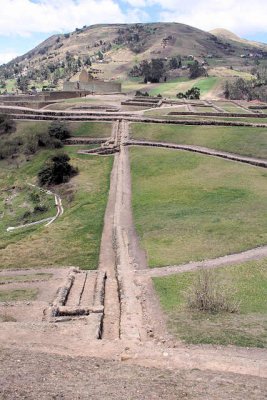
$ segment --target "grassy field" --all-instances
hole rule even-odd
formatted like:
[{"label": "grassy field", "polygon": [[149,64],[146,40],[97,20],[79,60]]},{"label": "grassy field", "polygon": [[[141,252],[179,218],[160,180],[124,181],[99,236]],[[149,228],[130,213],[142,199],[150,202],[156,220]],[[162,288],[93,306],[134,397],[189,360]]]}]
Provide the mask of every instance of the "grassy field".
[{"label": "grassy field", "polygon": [[227,112],[232,113],[247,113],[251,111],[247,111],[238,106],[233,103],[229,102],[216,102],[215,104],[222,108]]},{"label": "grassy field", "polygon": [[1,283],[3,284],[7,282],[12,282],[16,283],[38,281],[46,281],[50,279],[54,275],[47,273],[33,273],[35,274],[19,275],[10,275],[0,276],[0,285]]},{"label": "grassy field", "polygon": [[[95,138],[102,137],[109,137],[111,134],[112,124],[107,122],[68,122],[67,125],[69,127],[72,136],[86,136]],[[18,136],[22,137],[29,134],[42,133],[47,132],[49,126],[52,122],[44,121],[37,121],[39,122],[31,121],[16,121],[16,131],[12,136]]]},{"label": "grassy field", "polygon": [[5,232],[8,227],[16,227],[16,226],[34,222],[47,218],[55,216],[56,214],[55,200],[54,195],[48,194],[45,192],[41,191],[37,188],[32,187],[21,182],[20,184],[0,192],[0,215],[2,216],[0,219],[0,230]]},{"label": "grassy field", "polygon": [[164,97],[176,97],[177,92],[185,91],[191,88],[198,80],[191,80],[191,81],[187,78],[182,77],[184,78],[178,78],[162,83],[157,84],[157,86],[149,91],[150,96],[156,96],[156,95],[160,94]]},{"label": "grassy field", "polygon": [[110,137],[111,135],[112,127],[112,123],[106,122],[73,122],[69,124],[69,126],[71,130],[72,136],[84,136],[88,137],[97,138]]},{"label": "grassy field", "polygon": [[[0,229],[0,268],[22,268],[73,265],[88,269],[93,269],[97,267],[100,242],[103,224],[103,220],[109,187],[109,178],[113,157],[99,158],[91,156],[76,155],[77,148],[70,146],[64,149],[70,156],[72,164],[79,168],[79,175],[73,178],[70,183],[55,189],[62,195],[65,211],[62,217],[49,227],[37,226],[8,233],[4,229]],[[20,186],[22,182],[35,182],[37,172],[48,157],[55,153],[55,150],[44,150],[36,155],[28,162],[23,164],[18,168],[2,161],[0,167],[0,189],[4,194],[7,188]]]},{"label": "grassy field", "polygon": [[142,83],[142,78],[133,78],[130,80],[123,80],[122,83],[122,92],[125,93],[132,92],[140,90],[144,91],[148,90],[149,85]]},{"label": "grassy field", "polygon": [[131,125],[131,137],[135,139],[168,142],[180,144],[197,145],[247,156],[252,156],[267,159],[267,128],[237,127],[203,126],[178,125],[148,124],[136,123]]},{"label": "grassy field", "polygon": [[205,95],[209,92],[216,86],[219,84],[220,80],[220,78],[212,76],[204,78],[202,78],[197,82],[197,86],[200,90],[200,92],[201,96]]},{"label": "grassy field", "polygon": [[131,157],[133,196],[133,209],[136,227],[141,240],[141,245],[147,251],[149,267],[153,267],[178,264],[231,254],[262,245],[267,243],[267,221],[265,217],[267,208],[267,172],[262,169],[207,156],[178,151],[153,148],[132,148],[130,152]]},{"label": "grassy field", "polygon": [[190,89],[194,86],[197,86],[200,90],[201,96],[207,93],[212,90],[214,86],[218,84],[219,78],[217,77],[209,77],[205,78],[199,78],[192,80],[185,78],[177,78],[168,82],[159,84],[154,88],[149,91],[149,94],[154,96],[160,94],[164,97],[176,97],[177,93],[181,92],[185,92]]},{"label": "grassy field", "polygon": [[37,296],[38,292],[38,289],[18,289],[14,290],[1,290],[0,293],[0,302],[21,301],[26,301],[35,300]]},{"label": "grassy field", "polygon": [[205,107],[197,106],[193,106],[193,108],[195,112],[204,113],[213,113],[217,111],[211,106],[209,107],[210,106]]},{"label": "grassy field", "polygon": [[4,88],[0,89],[0,93],[6,92],[5,91],[5,90],[9,93],[15,92],[14,91],[16,88],[16,79],[9,79],[7,80],[6,81],[6,88]]},{"label": "grassy field", "polygon": [[[210,120],[215,121],[213,120],[220,121],[236,121],[253,123],[258,124],[267,124],[267,119],[259,117],[238,117],[216,116],[182,115],[169,115],[170,112],[181,112],[188,111],[185,106],[179,106],[177,107],[169,107],[159,108],[152,110],[148,110],[144,112],[144,115],[154,117],[159,117],[163,119],[174,119],[200,120],[208,121]],[[199,107],[198,112],[204,112],[208,107]],[[213,108],[212,112],[216,112]],[[196,107],[193,108],[196,109]]]},{"label": "grassy field", "polygon": [[197,273],[185,273],[162,278],[154,278],[154,283],[156,290],[159,295],[162,307],[167,312],[169,329],[174,335],[188,343],[200,344],[198,343],[229,345],[267,347],[267,333],[266,329],[267,323],[267,270],[266,266],[267,260],[253,262],[237,265],[216,270],[212,273],[221,284],[223,288],[228,288],[233,294],[233,299],[240,304],[240,309],[238,313],[229,314],[225,313],[212,314],[205,312],[193,311],[187,307],[186,294],[193,281],[196,277]]}]

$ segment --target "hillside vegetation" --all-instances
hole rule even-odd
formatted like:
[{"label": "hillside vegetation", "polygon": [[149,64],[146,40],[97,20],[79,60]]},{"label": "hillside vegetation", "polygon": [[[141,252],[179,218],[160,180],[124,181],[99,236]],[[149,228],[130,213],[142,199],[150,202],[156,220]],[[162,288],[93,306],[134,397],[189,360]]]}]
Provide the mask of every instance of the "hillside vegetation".
[{"label": "hillside vegetation", "polygon": [[121,24],[85,26],[67,34],[54,35],[24,55],[1,67],[0,68],[0,89],[9,91],[16,84],[18,88],[22,90],[26,87],[41,87],[45,86],[56,87],[61,85],[63,80],[71,77],[84,68],[89,69],[93,77],[111,79],[124,80],[132,69],[141,65],[143,61],[162,60],[168,64],[166,79],[189,75],[181,67],[187,68],[195,59],[208,68],[213,68],[217,66],[246,70],[252,67],[256,59],[264,60],[267,55],[267,46],[235,40],[231,37],[222,37],[183,24],[173,23],[151,23],[149,24]]}]

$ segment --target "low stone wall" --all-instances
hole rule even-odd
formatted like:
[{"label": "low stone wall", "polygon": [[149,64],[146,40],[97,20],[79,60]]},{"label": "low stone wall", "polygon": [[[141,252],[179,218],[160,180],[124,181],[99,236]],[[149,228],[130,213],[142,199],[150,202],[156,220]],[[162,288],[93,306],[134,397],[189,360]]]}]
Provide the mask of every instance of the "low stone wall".
[{"label": "low stone wall", "polygon": [[130,140],[124,144],[128,146],[132,145],[137,146],[158,147],[172,149],[182,150],[217,157],[248,164],[259,167],[267,168],[267,161],[263,160],[240,156],[235,154],[227,153],[211,149],[203,148],[198,146],[188,145],[183,145],[168,143],[155,142],[143,141]]},{"label": "low stone wall", "polygon": [[153,107],[157,107],[157,104],[153,103],[144,102],[130,101],[125,101],[121,102],[121,105],[132,106],[148,107],[153,108]]},{"label": "low stone wall", "polygon": [[223,117],[241,117],[248,118],[246,117],[257,118],[267,118],[267,114],[243,113],[230,113],[224,112],[226,113],[216,112],[198,112],[200,113],[192,112],[179,112],[171,111],[173,112],[169,112],[168,115],[191,115],[189,116],[196,115],[200,116]]},{"label": "low stone wall", "polygon": [[56,91],[37,93],[39,94],[33,95],[0,95],[0,102],[30,102],[37,101],[35,102],[41,101],[58,100],[86,96],[88,93],[85,91],[81,91],[77,90],[73,91],[68,91],[64,90],[66,91]]},{"label": "low stone wall", "polygon": [[99,144],[104,143],[109,139],[107,138],[100,138],[92,139],[84,137],[72,137],[70,138],[65,140],[64,143],[66,145],[78,145],[95,144]]}]

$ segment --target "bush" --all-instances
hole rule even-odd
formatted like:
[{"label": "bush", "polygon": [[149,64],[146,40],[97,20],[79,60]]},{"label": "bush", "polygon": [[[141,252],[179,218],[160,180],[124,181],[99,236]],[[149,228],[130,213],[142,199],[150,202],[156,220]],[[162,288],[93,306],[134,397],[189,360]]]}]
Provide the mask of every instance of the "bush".
[{"label": "bush", "polygon": [[190,89],[185,93],[179,92],[176,96],[177,98],[182,99],[184,98],[189,99],[200,99],[200,89],[196,87],[193,87]]},{"label": "bush", "polygon": [[70,132],[68,128],[63,122],[59,121],[53,121],[50,125],[48,129],[49,136],[52,137],[53,137],[61,141],[62,141],[70,137]]},{"label": "bush", "polygon": [[239,304],[235,301],[232,298],[227,290],[222,288],[222,283],[217,281],[214,272],[207,270],[201,270],[197,275],[197,276],[191,287],[186,295],[187,303],[188,307],[193,310],[212,313],[226,312],[230,313],[234,313],[239,311]]},{"label": "bush", "polygon": [[78,173],[78,170],[69,164],[70,159],[67,154],[62,153],[55,156],[49,159],[38,173],[38,181],[41,186],[57,185],[59,184],[68,182],[70,179],[72,177]]},{"label": "bush", "polygon": [[5,134],[7,134],[13,132],[15,129],[15,121],[11,119],[12,118],[8,115],[6,114],[0,114],[0,135]]},{"label": "bush", "polygon": [[195,60],[193,64],[189,65],[189,78],[191,79],[195,79],[202,76],[208,76],[207,70],[202,66],[201,66],[197,60]]}]

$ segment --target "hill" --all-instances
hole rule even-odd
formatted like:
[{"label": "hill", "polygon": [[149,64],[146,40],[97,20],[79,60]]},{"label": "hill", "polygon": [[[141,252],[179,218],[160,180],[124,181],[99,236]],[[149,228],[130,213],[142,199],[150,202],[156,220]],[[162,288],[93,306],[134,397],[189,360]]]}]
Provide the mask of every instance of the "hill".
[{"label": "hill", "polygon": [[[125,80],[129,75],[130,70],[144,60],[159,58],[168,61],[173,57],[180,57],[182,65],[186,66],[194,59],[205,64],[207,68],[222,67],[231,67],[248,70],[254,65],[255,58],[267,59],[267,45],[244,41],[233,34],[223,30],[216,30],[212,34],[187,25],[176,23],[152,23],[148,24],[119,24],[86,26],[71,33],[52,36],[24,55],[15,59],[6,65],[0,67],[0,80],[20,79],[22,88],[24,79],[41,86],[46,82],[59,87],[63,80],[70,78],[82,69],[87,68],[93,76],[102,79],[108,79]],[[168,79],[181,75],[181,71],[169,72]],[[242,57],[248,58],[244,63]]]},{"label": "hill", "polygon": [[222,28],[216,28],[218,29],[211,30],[210,33],[216,36],[221,39],[226,40],[236,41],[236,42],[249,46],[256,47],[260,49],[266,50],[266,44],[257,42],[255,41],[250,41],[246,39],[241,38],[237,35],[230,31]]}]

